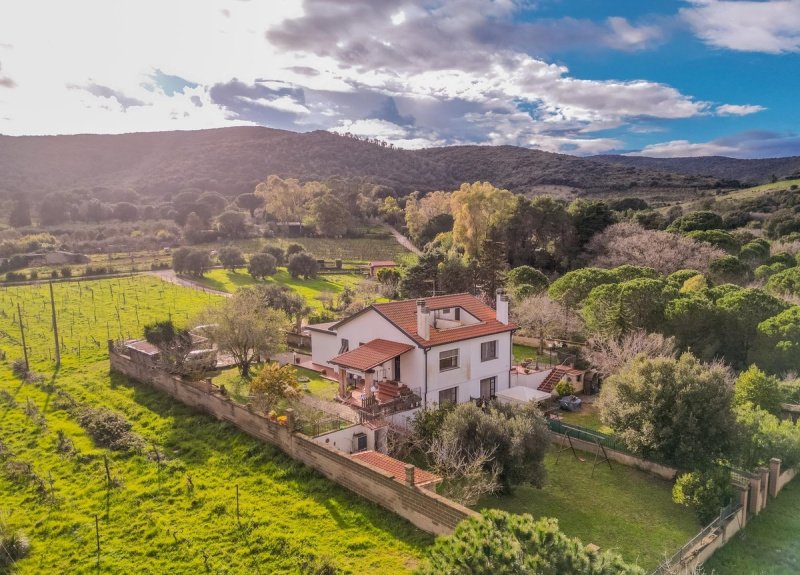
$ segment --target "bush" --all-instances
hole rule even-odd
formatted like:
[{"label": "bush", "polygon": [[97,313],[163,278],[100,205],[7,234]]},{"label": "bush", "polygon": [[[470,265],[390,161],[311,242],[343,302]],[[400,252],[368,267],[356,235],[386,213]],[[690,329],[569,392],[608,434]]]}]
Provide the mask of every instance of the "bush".
[{"label": "bush", "polygon": [[295,254],[300,253],[305,251],[305,247],[298,243],[292,243],[287,246],[285,253],[285,257],[288,258]]},{"label": "bush", "polygon": [[5,277],[5,282],[14,282],[23,281],[27,278],[23,273],[13,272],[8,272]]},{"label": "bush", "polygon": [[673,500],[677,503],[690,508],[695,512],[698,518],[704,525],[709,523],[719,514],[721,509],[729,503],[733,495],[733,491],[729,472],[724,467],[710,471],[685,473],[678,477],[672,491]]},{"label": "bush", "polygon": [[37,271],[33,270],[35,271],[31,271],[29,275],[29,279],[32,281],[34,281],[38,280],[39,275]]},{"label": "bush", "polygon": [[132,426],[123,416],[105,407],[98,408],[84,407],[78,412],[77,417],[78,422],[99,446],[122,452],[141,452],[144,447],[144,440],[132,431]]},{"label": "bush", "polygon": [[555,387],[555,391],[560,397],[569,396],[574,394],[574,389],[571,383],[565,380],[561,380]]},{"label": "bush", "polygon": [[60,271],[62,279],[63,278],[67,278],[72,277],[72,269],[69,267],[63,267]]},{"label": "bush", "polygon": [[57,270],[52,270],[50,273],[51,280],[52,279],[57,279],[59,276],[59,274]]},{"label": "bush", "polygon": [[278,246],[268,245],[262,248],[261,252],[267,254],[272,255],[275,259],[278,266],[285,264],[286,255],[283,249]]},{"label": "bush", "polygon": [[0,573],[10,572],[16,562],[25,557],[30,552],[30,543],[26,536],[19,530],[12,529],[0,524]]}]

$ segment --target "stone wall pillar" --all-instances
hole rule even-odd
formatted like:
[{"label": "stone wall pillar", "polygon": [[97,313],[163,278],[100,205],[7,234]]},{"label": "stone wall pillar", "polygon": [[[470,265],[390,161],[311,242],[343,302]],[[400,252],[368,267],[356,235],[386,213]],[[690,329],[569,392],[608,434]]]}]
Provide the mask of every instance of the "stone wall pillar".
[{"label": "stone wall pillar", "polygon": [[294,432],[296,423],[294,409],[288,408],[285,413],[286,419],[286,426],[290,432]]},{"label": "stone wall pillar", "polygon": [[750,513],[754,514],[754,515],[759,513],[762,507],[761,502],[761,491],[760,489],[761,485],[760,476],[755,476],[750,478],[750,486],[749,509]]},{"label": "stone wall pillar", "polygon": [[769,476],[769,469],[764,467],[758,469],[758,473],[760,474],[761,494],[761,508],[762,510],[766,507],[768,498]]},{"label": "stone wall pillar", "polygon": [[773,458],[770,460],[769,475],[769,496],[775,498],[778,494],[778,481],[781,471],[781,460],[777,458]]},{"label": "stone wall pillar", "polygon": [[414,478],[415,470],[415,466],[410,464],[404,465],[405,475],[405,481],[409,486],[414,486],[415,482]]},{"label": "stone wall pillar", "polygon": [[742,507],[742,524],[741,526],[743,529],[747,521],[748,513],[748,507],[749,489],[747,486],[743,486],[739,486],[739,502]]}]

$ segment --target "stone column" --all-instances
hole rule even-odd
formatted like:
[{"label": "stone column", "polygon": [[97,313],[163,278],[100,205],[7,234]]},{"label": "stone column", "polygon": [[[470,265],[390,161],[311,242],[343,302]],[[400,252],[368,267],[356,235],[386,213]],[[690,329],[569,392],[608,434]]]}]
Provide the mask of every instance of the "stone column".
[{"label": "stone column", "polygon": [[773,458],[770,460],[769,475],[769,496],[775,498],[778,494],[778,481],[781,471],[781,460],[777,458]]},{"label": "stone column", "polygon": [[346,371],[343,367],[339,367],[339,395],[342,399],[346,397]]},{"label": "stone column", "polygon": [[408,485],[413,486],[415,485],[414,476],[415,466],[410,464],[404,464],[405,476],[405,481]]},{"label": "stone column", "polygon": [[294,409],[288,408],[285,413],[286,417],[286,425],[290,432],[295,432],[295,416]]},{"label": "stone column", "polygon": [[762,495],[761,500],[761,507],[762,511],[766,506],[768,497],[769,473],[769,469],[764,467],[758,469],[760,475],[761,491]]},{"label": "stone column", "polygon": [[749,511],[754,515],[759,513],[761,509],[761,492],[760,488],[761,484],[760,476],[756,475],[750,479]]},{"label": "stone column", "polygon": [[747,486],[739,486],[739,502],[742,507],[742,529],[746,525],[748,513],[748,502],[749,490]]}]

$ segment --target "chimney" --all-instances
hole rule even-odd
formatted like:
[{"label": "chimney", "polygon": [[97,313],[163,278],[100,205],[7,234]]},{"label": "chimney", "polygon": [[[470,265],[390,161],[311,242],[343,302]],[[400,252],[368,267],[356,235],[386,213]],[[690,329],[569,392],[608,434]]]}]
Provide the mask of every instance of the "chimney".
[{"label": "chimney", "polygon": [[502,289],[498,289],[496,293],[496,319],[501,323],[505,325],[509,324],[509,298]]},{"label": "chimney", "polygon": [[424,340],[428,340],[430,336],[429,311],[426,306],[424,298],[416,301],[416,305],[417,313],[416,311],[417,325],[417,334]]}]

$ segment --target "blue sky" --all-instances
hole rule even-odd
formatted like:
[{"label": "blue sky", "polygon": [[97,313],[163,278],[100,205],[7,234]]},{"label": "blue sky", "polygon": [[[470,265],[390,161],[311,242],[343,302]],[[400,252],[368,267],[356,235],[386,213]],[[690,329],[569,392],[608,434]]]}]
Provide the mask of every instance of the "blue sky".
[{"label": "blue sky", "polygon": [[580,155],[619,153],[665,156],[725,155],[748,158],[800,154],[800,0],[348,0],[170,0],[83,0],[67,3],[56,0],[7,0],[0,4],[0,134],[111,133],[256,125],[301,131],[324,129],[382,139],[407,148],[460,144],[507,144]]}]

